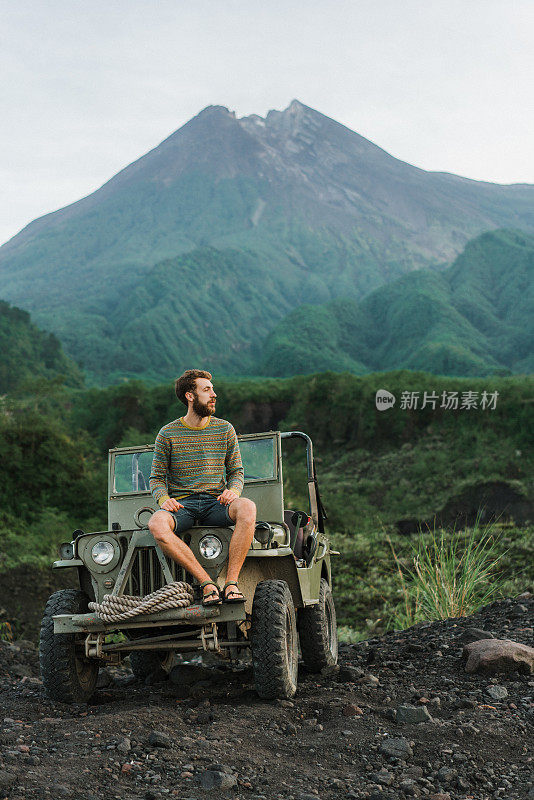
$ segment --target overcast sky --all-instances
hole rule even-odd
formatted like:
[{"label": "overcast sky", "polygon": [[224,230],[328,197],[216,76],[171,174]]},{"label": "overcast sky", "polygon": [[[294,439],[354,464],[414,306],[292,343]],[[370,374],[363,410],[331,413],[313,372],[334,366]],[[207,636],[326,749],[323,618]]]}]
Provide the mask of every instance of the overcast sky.
[{"label": "overcast sky", "polygon": [[534,183],[533,0],[267,0],[23,0],[0,0],[0,243],[7,240],[31,220],[91,193],[119,170],[148,151],[210,103],[227,106],[240,116],[285,108],[294,97],[350,127],[399,158],[425,169],[452,172],[479,180]]}]

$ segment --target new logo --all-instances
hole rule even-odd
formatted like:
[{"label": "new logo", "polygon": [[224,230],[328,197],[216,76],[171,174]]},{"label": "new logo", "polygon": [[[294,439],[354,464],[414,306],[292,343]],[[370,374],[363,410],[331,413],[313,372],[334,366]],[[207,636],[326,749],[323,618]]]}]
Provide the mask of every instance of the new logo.
[{"label": "new logo", "polygon": [[396,398],[393,394],[384,389],[380,389],[376,392],[375,403],[377,409],[382,411],[387,409],[392,408],[395,403]]}]

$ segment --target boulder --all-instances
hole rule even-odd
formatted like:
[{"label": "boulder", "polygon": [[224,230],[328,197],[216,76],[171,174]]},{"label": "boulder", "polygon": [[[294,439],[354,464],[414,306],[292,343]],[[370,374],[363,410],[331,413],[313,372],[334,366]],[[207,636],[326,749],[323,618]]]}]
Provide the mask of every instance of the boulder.
[{"label": "boulder", "polygon": [[336,680],[340,682],[356,682],[365,675],[364,670],[358,667],[348,665],[344,665],[339,668],[336,676]]},{"label": "boulder", "polygon": [[201,774],[199,778],[202,788],[209,790],[215,789],[219,789],[223,790],[230,789],[237,785],[237,778],[233,775],[223,771],[208,769]]},{"label": "boulder", "polygon": [[371,779],[375,782],[379,784],[384,786],[388,786],[392,784],[394,780],[394,775],[384,768],[382,768],[379,772],[371,773]]},{"label": "boulder", "polygon": [[487,694],[494,700],[499,701],[503,700],[508,696],[508,692],[506,687],[498,685],[491,685],[486,690]]},{"label": "boulder", "polygon": [[416,706],[406,705],[399,705],[397,709],[396,718],[397,723],[402,724],[415,724],[423,722],[432,722],[433,720],[426,707],[427,706]]},{"label": "boulder", "polygon": [[342,708],[342,714],[345,716],[360,716],[364,713],[362,709],[358,706],[354,704],[348,704]]},{"label": "boulder", "polygon": [[150,734],[148,740],[148,744],[153,747],[170,748],[172,744],[171,738],[165,733],[161,731],[153,730]]},{"label": "boulder", "polygon": [[493,674],[498,673],[507,673],[515,670],[527,674],[534,672],[534,648],[506,639],[484,639],[467,644],[463,650],[463,654],[466,659],[465,671],[469,673],[482,672]]},{"label": "boulder", "polygon": [[473,627],[467,627],[461,634],[458,638],[459,643],[466,644],[486,639],[495,639],[494,635],[490,632],[485,630]]},{"label": "boulder", "polygon": [[380,752],[386,756],[403,759],[413,756],[413,751],[409,742],[403,737],[393,737],[384,740],[379,747]]}]

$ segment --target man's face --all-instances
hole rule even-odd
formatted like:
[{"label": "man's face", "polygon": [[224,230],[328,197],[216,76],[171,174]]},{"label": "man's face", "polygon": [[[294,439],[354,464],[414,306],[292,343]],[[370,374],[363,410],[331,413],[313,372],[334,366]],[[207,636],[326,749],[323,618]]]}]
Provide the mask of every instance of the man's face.
[{"label": "man's face", "polygon": [[211,382],[207,379],[203,378],[196,378],[196,391],[193,395],[193,411],[201,417],[211,416],[215,412],[216,398],[216,394]]}]

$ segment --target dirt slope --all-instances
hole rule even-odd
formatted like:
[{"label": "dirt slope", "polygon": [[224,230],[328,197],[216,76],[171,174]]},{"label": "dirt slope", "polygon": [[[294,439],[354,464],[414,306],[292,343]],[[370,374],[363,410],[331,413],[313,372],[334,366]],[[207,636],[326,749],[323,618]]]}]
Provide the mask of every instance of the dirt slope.
[{"label": "dirt slope", "polygon": [[[534,597],[528,594],[492,605],[470,618],[427,624],[341,649],[339,671],[315,677],[301,669],[299,691],[294,701],[261,702],[253,692],[249,668],[233,672],[213,666],[177,666],[170,679],[141,686],[126,669],[101,673],[101,686],[91,705],[69,707],[51,703],[42,691],[35,648],[31,643],[0,643],[0,717],[3,721],[1,738],[0,798],[78,798],[93,800],[226,797],[246,799],[329,800],[333,798],[399,798],[408,797],[521,800],[534,797],[533,740],[534,676],[515,674],[493,678],[465,673],[461,657],[463,642],[480,636],[469,631],[473,627],[526,644],[533,644]],[[416,708],[396,714],[421,715],[426,721],[402,724],[394,718],[400,704]]]}]

